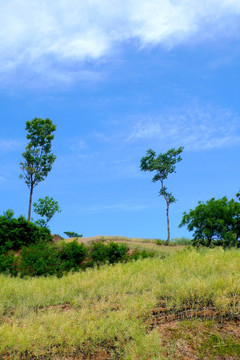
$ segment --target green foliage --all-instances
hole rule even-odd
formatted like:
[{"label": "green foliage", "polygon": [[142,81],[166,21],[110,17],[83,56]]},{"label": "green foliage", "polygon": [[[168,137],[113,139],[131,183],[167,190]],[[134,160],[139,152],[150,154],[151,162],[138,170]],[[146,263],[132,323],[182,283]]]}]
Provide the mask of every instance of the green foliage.
[{"label": "green foliage", "polygon": [[13,254],[1,254],[0,257],[0,273],[10,274],[15,276],[16,274],[17,276],[16,265],[16,259]]},{"label": "green foliage", "polygon": [[161,188],[159,192],[159,195],[164,197],[167,207],[167,224],[168,236],[167,240],[166,245],[168,245],[170,241],[170,237],[169,214],[169,204],[176,202],[176,200],[172,193],[168,191],[165,185],[164,186],[164,181],[167,179],[168,175],[175,172],[176,164],[182,160],[180,155],[183,151],[184,147],[180,147],[177,149],[172,148],[165,153],[161,153],[156,157],[156,152],[151,149],[147,150],[147,155],[141,159],[140,164],[140,169],[143,171],[157,172],[152,179],[153,183],[154,182],[160,181],[161,185]]},{"label": "green foliage", "polygon": [[[238,359],[240,354],[240,345],[239,341],[237,341],[230,336],[226,336],[226,335],[223,337],[218,334],[211,333],[209,337],[203,341],[200,348],[201,354],[202,355],[208,351],[208,356],[209,354],[209,348],[211,352],[211,357],[212,359],[221,358]],[[200,357],[203,358],[203,356]]]},{"label": "green foliage", "polygon": [[107,259],[111,265],[112,264],[118,262],[126,261],[127,260],[127,256],[128,248],[125,244],[119,244],[114,242],[110,242],[107,247]]},{"label": "green foliage", "polygon": [[93,262],[95,262],[98,264],[103,263],[106,261],[107,253],[107,246],[103,243],[105,242],[102,241],[98,242],[94,242],[91,246],[91,251],[90,249],[91,257],[93,260]]},{"label": "green foliage", "polygon": [[21,261],[19,267],[19,271],[22,277],[27,275],[32,276],[36,276],[45,275],[43,276],[58,274],[60,267],[60,258],[58,249],[52,245],[47,243],[41,242],[40,243],[23,248],[21,254]]},{"label": "green foliage", "polygon": [[11,220],[13,218],[14,214],[14,210],[10,209],[7,209],[4,213],[3,211],[3,216],[9,220]]},{"label": "green foliage", "polygon": [[111,264],[118,262],[126,261],[127,260],[127,256],[128,248],[125,244],[120,244],[112,242],[106,245],[101,241],[102,242],[97,242],[93,243],[90,251],[92,260],[98,264],[107,262]]},{"label": "green foliage", "polygon": [[182,220],[179,227],[186,225],[189,231],[194,231],[193,245],[211,246],[212,244],[216,245],[231,246],[239,246],[240,230],[240,203],[233,199],[229,200],[225,197],[219,199],[212,198],[205,203],[200,201],[194,210],[190,209],[188,213],[184,212]]},{"label": "green foliage", "polygon": [[79,235],[78,233],[70,231],[67,231],[63,233],[65,234],[70,238],[74,237],[75,238],[81,237],[84,235]]},{"label": "green foliage", "polygon": [[21,277],[28,276],[39,276],[56,275],[59,277],[70,271],[75,271],[82,270],[95,265],[112,264],[154,256],[156,252],[136,249],[132,253],[127,245],[111,242],[105,245],[103,241],[93,243],[87,247],[84,243],[79,244],[76,240],[69,242],[59,242],[55,244],[51,240],[50,231],[46,228],[40,227],[28,221],[23,216],[16,219],[10,219],[5,216],[0,216],[0,240],[0,272],[10,274],[15,276],[19,274]]},{"label": "green foliage", "polygon": [[53,132],[56,130],[56,125],[54,125],[50,119],[35,118],[31,121],[26,121],[26,131],[28,131],[27,139],[30,140],[28,146],[27,144],[26,150],[22,155],[25,161],[20,163],[20,166],[23,173],[20,177],[25,179],[26,184],[30,188],[31,186],[35,187],[40,182],[44,180],[48,174],[51,169],[56,157],[51,153],[51,142],[54,138]]},{"label": "green foliage", "polygon": [[165,243],[165,241],[158,239],[155,240],[156,245],[164,245]]},{"label": "green foliage", "polygon": [[154,251],[148,251],[145,249],[141,250],[137,249],[136,248],[132,254],[131,254],[129,258],[130,260],[134,260],[143,259],[156,256],[156,252]]},{"label": "green foliage", "polygon": [[51,170],[56,157],[51,151],[51,144],[54,137],[53,133],[56,129],[56,125],[54,125],[50,119],[43,119],[35,117],[32,121],[27,121],[26,124],[27,138],[29,142],[25,150],[22,154],[24,161],[20,163],[20,169],[23,171],[19,178],[23,178],[25,182],[30,190],[30,195],[28,216],[28,220],[30,220],[31,210],[31,205],[33,188],[45,179]]},{"label": "green foliage", "polygon": [[39,219],[34,222],[37,226],[43,227],[47,227],[47,224],[45,220],[43,219]]},{"label": "green foliage", "polygon": [[40,241],[50,241],[51,239],[50,231],[46,228],[40,227],[33,223],[26,220],[22,215],[17,218],[9,218],[5,211],[5,215],[0,216],[0,253],[4,253],[9,250],[18,250],[24,245],[28,245],[36,243]]},{"label": "green foliage", "polygon": [[53,201],[55,200],[51,197],[50,199],[47,195],[45,198],[39,198],[38,201],[33,203],[34,212],[42,217],[45,217],[45,219],[41,219],[40,221],[41,221],[43,226],[47,226],[47,224],[55,214],[61,212],[61,210],[59,206],[57,201]]},{"label": "green foliage", "polygon": [[179,238],[177,237],[175,238],[174,238],[170,241],[175,245],[190,245],[192,244],[192,240],[188,238],[184,237]]},{"label": "green foliage", "polygon": [[72,270],[76,271],[84,267],[82,263],[85,258],[86,260],[87,252],[87,248],[84,244],[80,244],[76,241],[71,241],[73,242],[65,243],[63,242],[61,245],[59,255],[61,260],[61,264],[60,267],[62,271],[68,271]]}]

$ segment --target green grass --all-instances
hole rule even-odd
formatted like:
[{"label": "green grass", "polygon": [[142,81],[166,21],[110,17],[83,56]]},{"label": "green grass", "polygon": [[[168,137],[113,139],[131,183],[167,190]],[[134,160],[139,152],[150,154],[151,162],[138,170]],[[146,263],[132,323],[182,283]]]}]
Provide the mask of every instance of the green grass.
[{"label": "green grass", "polygon": [[[235,321],[239,326],[240,298],[240,251],[234,249],[225,251],[220,248],[200,251],[184,248],[163,259],[159,257],[112,266],[90,269],[85,272],[70,274],[59,279],[55,277],[21,279],[0,275],[0,359],[47,359],[104,359],[130,359],[134,360],[165,359],[177,359],[176,354],[177,339],[173,333],[165,338],[161,327],[173,321],[182,323],[187,319],[191,324],[199,320],[203,323],[210,320],[217,323]],[[212,337],[211,330],[198,347],[199,355],[204,354],[214,345],[214,351],[220,355],[224,352],[238,358],[239,340],[225,336],[223,346],[219,346],[220,333],[215,331],[216,337]],[[227,352],[226,348],[233,349]]]}]

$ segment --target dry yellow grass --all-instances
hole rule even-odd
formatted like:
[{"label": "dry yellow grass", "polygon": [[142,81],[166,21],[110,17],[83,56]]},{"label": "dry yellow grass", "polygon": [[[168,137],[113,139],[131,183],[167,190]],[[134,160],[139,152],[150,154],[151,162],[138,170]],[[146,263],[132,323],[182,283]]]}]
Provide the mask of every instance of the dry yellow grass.
[{"label": "dry yellow grass", "polygon": [[[141,360],[178,359],[176,349],[176,338],[183,337],[186,331],[177,328],[177,333],[170,331],[166,337],[161,324],[166,323],[190,321],[190,326],[200,319],[205,325],[208,320],[219,322],[223,324],[227,321],[235,321],[236,328],[239,324],[240,298],[240,251],[235,249],[226,251],[219,249],[197,251],[193,249],[185,249],[175,253],[165,259],[153,258],[112,266],[106,265],[99,269],[90,269],[85,272],[71,274],[59,279],[55,277],[21,279],[0,275],[0,358],[28,360],[39,359],[118,359]],[[239,342],[233,336],[221,341],[226,355],[238,360]],[[207,358],[211,359],[213,346],[219,346],[220,338],[208,343],[208,337],[203,337],[201,345],[205,347]]]}]

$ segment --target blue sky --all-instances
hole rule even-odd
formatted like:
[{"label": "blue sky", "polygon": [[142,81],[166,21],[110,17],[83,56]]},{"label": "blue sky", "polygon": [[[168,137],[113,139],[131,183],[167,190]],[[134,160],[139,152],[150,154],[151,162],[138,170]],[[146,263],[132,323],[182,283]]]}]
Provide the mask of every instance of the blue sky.
[{"label": "blue sky", "polygon": [[140,172],[140,160],[149,147],[159,153],[174,147],[185,146],[181,162],[177,164],[176,173],[169,176],[166,185],[179,202],[170,206],[171,237],[191,236],[185,228],[178,228],[183,212],[195,207],[198,201],[226,195],[231,199],[238,192],[240,185],[240,6],[239,0],[206,0],[201,2],[189,0],[110,0],[71,0],[47,1],[14,0],[0,3],[0,117],[1,121],[0,148],[0,213],[11,207],[17,216],[21,214],[27,215],[29,191],[24,181],[19,179],[21,155],[27,143],[25,128],[25,122],[35,117],[50,118],[58,126],[52,148],[57,158],[47,179],[34,189],[33,200],[49,195],[58,201],[62,211],[50,221],[51,232],[61,234],[65,231],[75,231],[85,236],[102,235],[116,235],[165,239],[167,235],[165,202],[158,196],[159,184],[151,182],[153,174]]}]

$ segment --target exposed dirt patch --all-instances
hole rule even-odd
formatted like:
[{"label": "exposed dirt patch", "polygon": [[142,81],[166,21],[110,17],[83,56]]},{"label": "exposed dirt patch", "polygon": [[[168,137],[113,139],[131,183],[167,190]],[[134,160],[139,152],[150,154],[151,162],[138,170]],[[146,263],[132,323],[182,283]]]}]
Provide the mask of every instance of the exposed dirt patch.
[{"label": "exposed dirt patch", "polygon": [[198,303],[193,304],[189,305],[184,305],[177,307],[167,307],[165,300],[161,300],[158,306],[152,310],[150,318],[151,319],[150,328],[153,328],[160,324],[162,324],[174,321],[178,321],[198,319],[207,320],[214,320],[219,323],[227,321],[231,321],[240,322],[240,314],[233,309],[240,304],[235,299],[231,299],[228,311],[222,311],[218,310],[211,304],[204,306]]},{"label": "exposed dirt patch", "polygon": [[61,235],[55,234],[51,234],[52,240],[53,242],[57,242],[63,240],[63,237],[59,236]]},{"label": "exposed dirt patch", "polygon": [[239,314],[227,313],[222,313],[213,308],[193,308],[189,309],[185,306],[178,309],[170,309],[165,306],[163,301],[158,308],[154,309],[147,321],[149,325],[149,331],[157,330],[162,340],[162,344],[165,350],[164,355],[167,359],[196,360],[200,359],[209,360],[235,360],[240,359],[240,318]]},{"label": "exposed dirt patch", "polygon": [[62,311],[70,311],[68,310],[72,309],[72,305],[69,303],[62,303],[64,304],[60,304],[52,305],[48,306],[39,308],[38,311],[40,310],[41,311],[55,310]]}]

